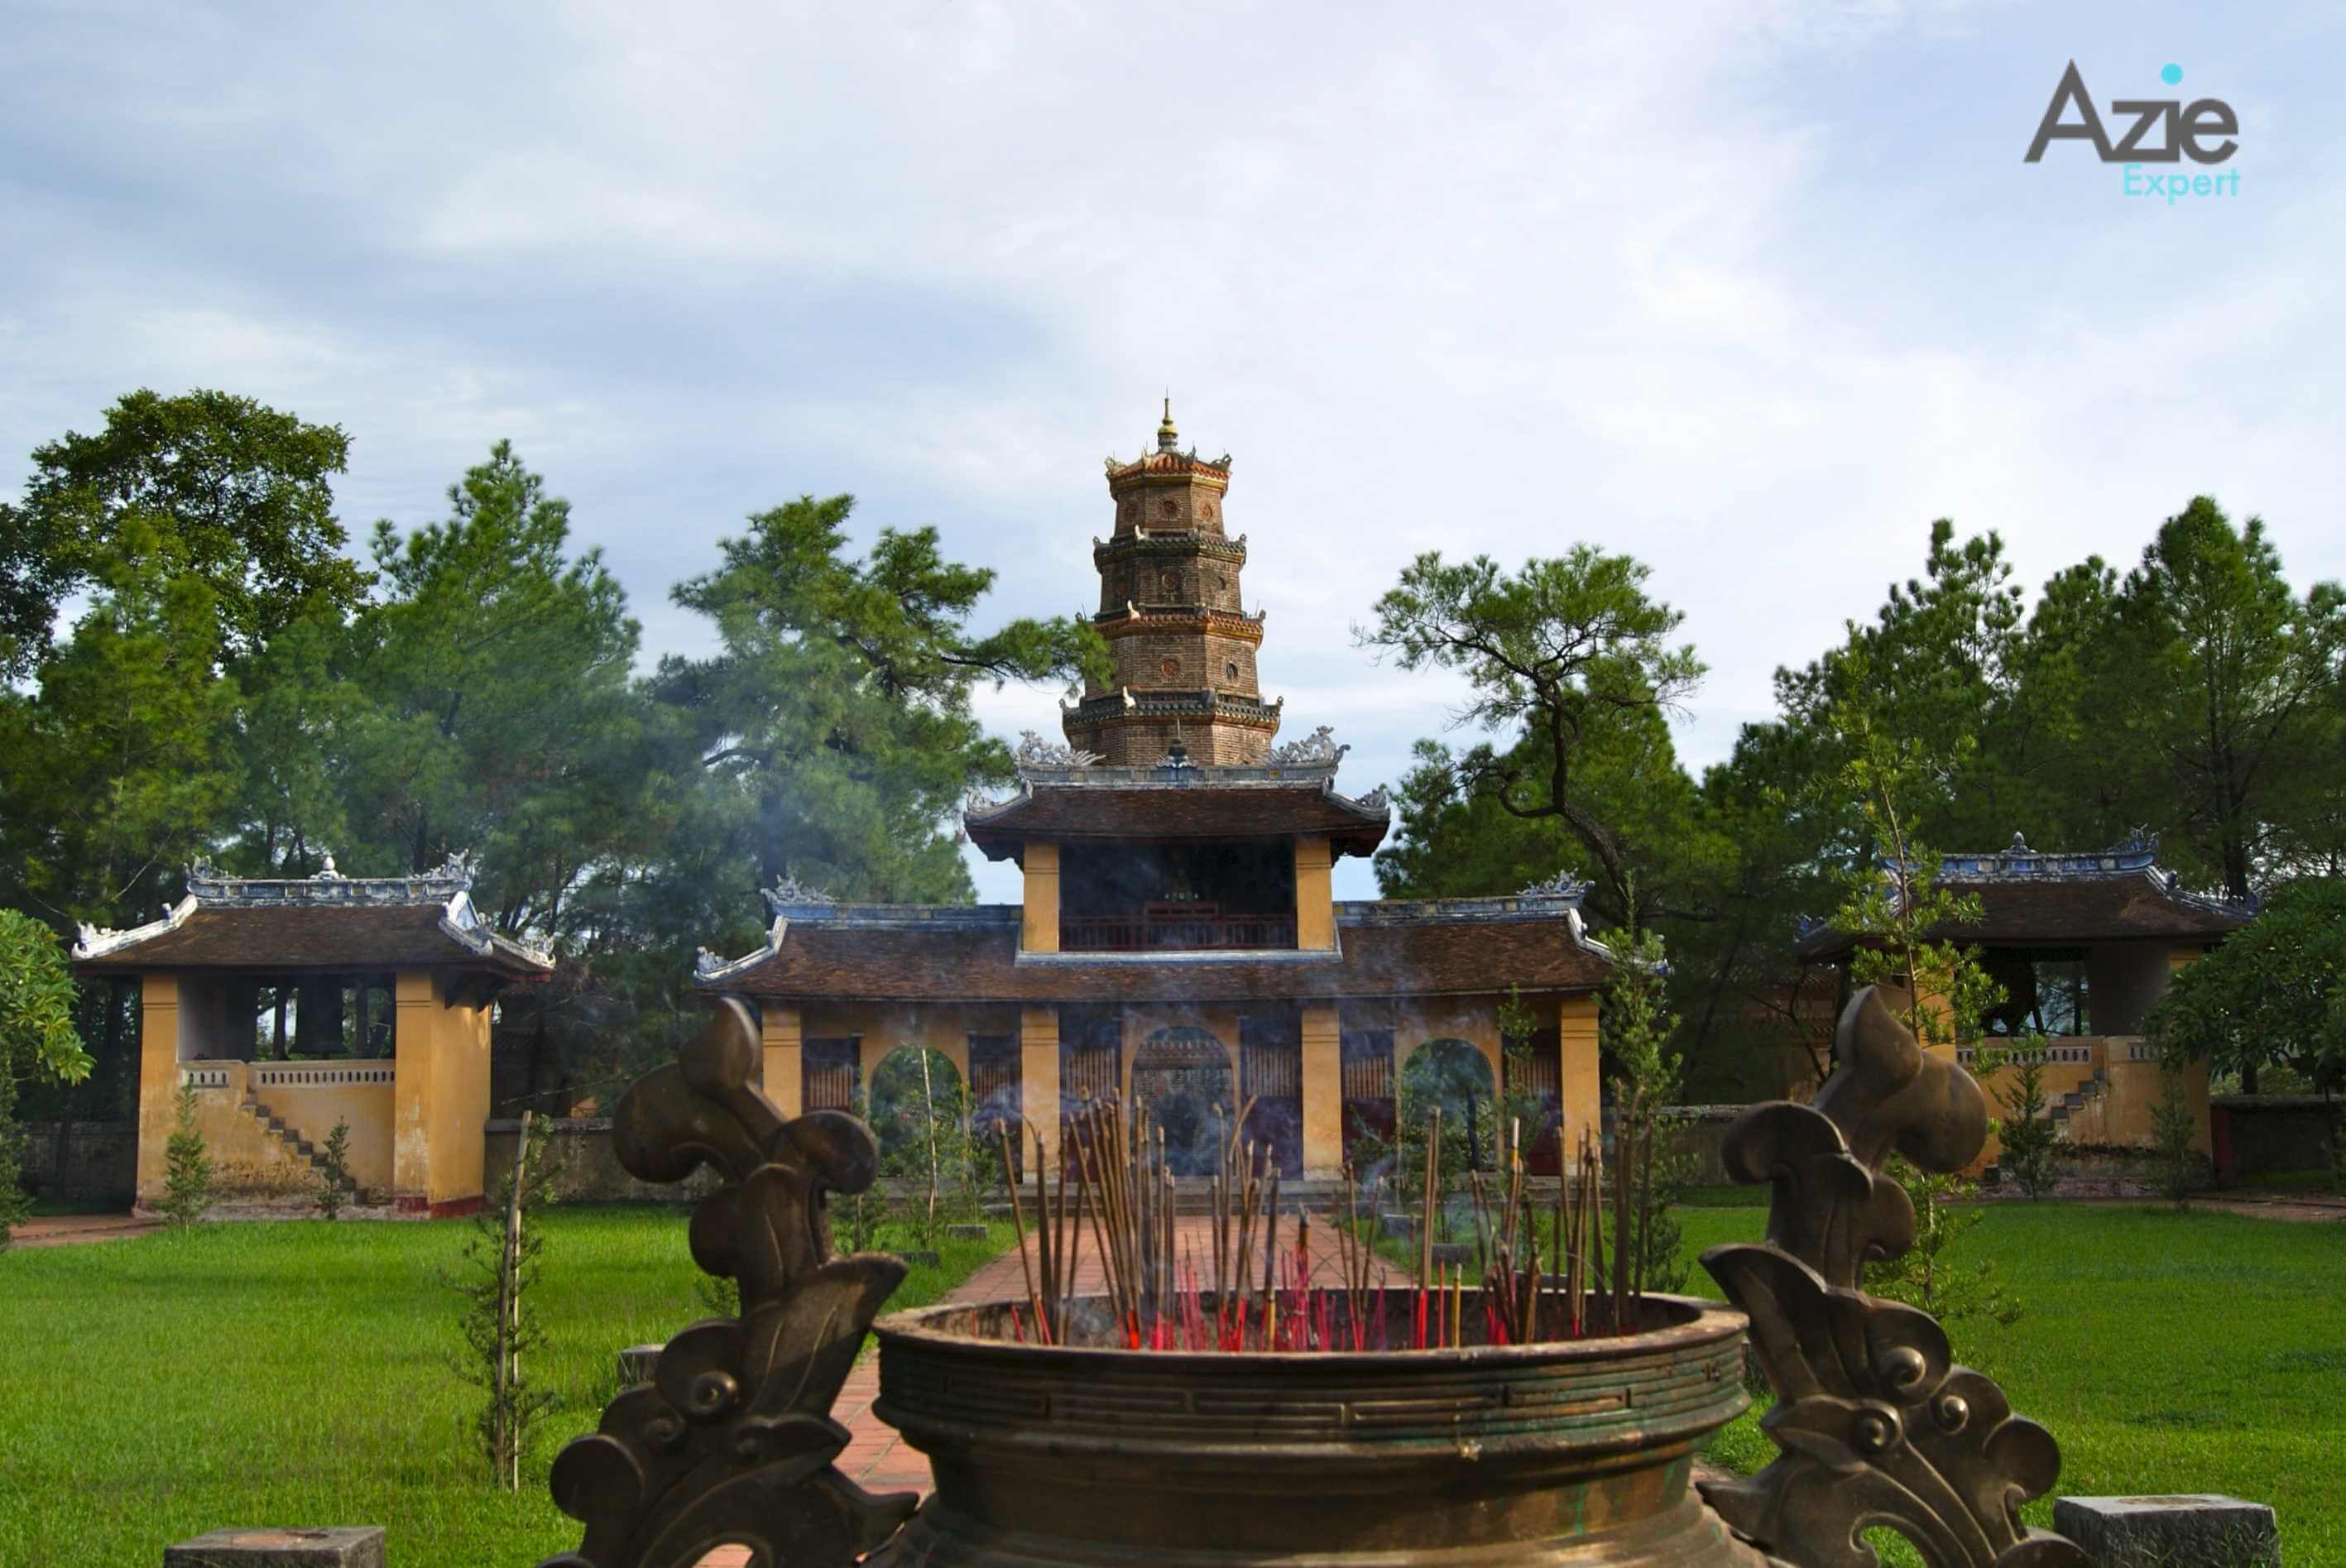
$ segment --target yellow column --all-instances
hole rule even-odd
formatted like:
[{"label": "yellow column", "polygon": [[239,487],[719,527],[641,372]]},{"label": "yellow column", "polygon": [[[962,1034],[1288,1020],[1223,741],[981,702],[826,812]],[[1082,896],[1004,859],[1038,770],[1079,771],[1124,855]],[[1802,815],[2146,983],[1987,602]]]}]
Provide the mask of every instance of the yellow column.
[{"label": "yellow column", "polygon": [[177,977],[168,973],[144,973],[140,978],[140,1065],[138,1084],[138,1133],[136,1151],[135,1194],[139,1206],[159,1202],[165,1195],[166,1145],[176,1116],[176,1100],[180,1085],[178,1054],[179,1013]]},{"label": "yellow column", "polygon": [[395,975],[395,1031],[393,1129],[393,1189],[394,1207],[402,1213],[428,1214],[430,1200],[432,1114],[441,1005],[432,972],[409,970]]},{"label": "yellow column", "polygon": [[1022,950],[1028,952],[1056,952],[1059,951],[1060,902],[1058,844],[1029,840],[1024,845],[1024,883],[1022,911]]},{"label": "yellow column", "polygon": [[1021,1010],[1019,1034],[1021,1075],[1020,1102],[1022,1115],[1030,1121],[1043,1141],[1046,1167],[1056,1161],[1059,1145],[1061,1112],[1059,1020],[1056,1005],[1027,1005]]},{"label": "yellow column", "polygon": [[1323,836],[1304,836],[1294,840],[1293,852],[1298,949],[1309,951],[1329,951],[1336,945],[1332,901],[1332,864],[1329,840]]},{"label": "yellow column", "polygon": [[434,1044],[427,1125],[428,1169],[425,1184],[425,1212],[433,1217],[451,1217],[474,1211],[485,1198],[484,1162],[485,1126],[490,1103],[491,1003],[446,1005],[447,993],[462,977],[438,976],[434,1011],[439,1035]]},{"label": "yellow column", "polygon": [[803,1094],[802,1058],[802,1014],[797,1005],[768,1003],[761,1009],[761,1032],[763,1091],[785,1118],[794,1118],[802,1114]]},{"label": "yellow column", "polygon": [[1554,1042],[1558,1054],[1563,1168],[1571,1171],[1585,1128],[1593,1139],[1601,1135],[1601,1086],[1597,998],[1592,992],[1562,998],[1559,1006],[1559,1027]]},{"label": "yellow column", "polygon": [[1336,1003],[1305,1003],[1300,1009],[1300,1070],[1303,1175],[1308,1178],[1329,1178],[1340,1175],[1343,1160],[1341,1037]]}]

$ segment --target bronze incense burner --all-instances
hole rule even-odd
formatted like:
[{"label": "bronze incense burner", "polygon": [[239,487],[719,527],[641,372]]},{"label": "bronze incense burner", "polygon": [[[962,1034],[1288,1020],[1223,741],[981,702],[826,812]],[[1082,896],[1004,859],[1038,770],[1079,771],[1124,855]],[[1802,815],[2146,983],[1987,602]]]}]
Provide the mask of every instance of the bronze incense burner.
[{"label": "bronze incense burner", "polygon": [[[1684,1298],[1649,1297],[1633,1334],[1489,1345],[1473,1329],[1453,1349],[1231,1352],[1134,1349],[1092,1297],[1070,1297],[1056,1344],[1023,1343],[1018,1303],[931,1308],[881,1323],[881,1413],[931,1458],[937,1489],[929,1500],[866,1494],[831,1464],[849,1441],[829,1407],[903,1265],[882,1257],[831,1257],[822,1197],[868,1186],[877,1164],[870,1129],[831,1112],[785,1121],[750,1081],[757,1035],[744,1010],[725,1001],[705,1031],[622,1101],[617,1134],[622,1163],[643,1178],[675,1182],[709,1162],[732,1179],[695,1211],[690,1239],[701,1268],[741,1282],[741,1317],[697,1323],[668,1343],[654,1381],[623,1391],[554,1468],[556,1501],[587,1526],[585,1543],[544,1568],[692,1568],[712,1547],[741,1545],[762,1568],[819,1564],[1074,1564],[1758,1563],[1873,1568],[1862,1532],[1884,1524],[1912,1541],[1933,1568],[2083,1568],[2074,1543],[2023,1526],[2018,1508],[2053,1486],[2058,1447],[1981,1375],[1953,1363],[1944,1331],[1924,1312],[1863,1294],[1862,1269],[1912,1245],[1916,1217],[1882,1165],[1894,1150],[1925,1170],[1959,1170],[1984,1143],[1985,1101],[1960,1066],[1925,1054],[1869,989],[1839,1021],[1835,1072],[1811,1105],[1756,1105],[1731,1127],[1725,1155],[1740,1179],[1774,1187],[1764,1243],[1713,1248],[1702,1260],[1739,1311]],[[1755,1477],[1689,1489],[1690,1456],[1746,1404],[1739,1374],[1744,1323],[1778,1400],[1761,1423],[1783,1454]],[[1358,1297],[1396,1346],[1413,1288]]]},{"label": "bronze incense burner", "polygon": [[[1126,1350],[1100,1312],[1064,1347],[1013,1341],[1007,1306],[931,1308],[882,1320],[880,1414],[931,1458],[936,1491],[875,1563],[947,1565],[1470,1563],[1760,1563],[1688,1485],[1692,1453],[1749,1403],[1740,1383],[1742,1315],[1687,1298],[1647,1297],[1648,1329],[1634,1335],[1515,1345],[1410,1350],[1244,1353]],[[1417,1292],[1394,1288],[1373,1293],[1397,1339]],[[1479,1293],[1466,1293],[1468,1325],[1484,1319]]]}]

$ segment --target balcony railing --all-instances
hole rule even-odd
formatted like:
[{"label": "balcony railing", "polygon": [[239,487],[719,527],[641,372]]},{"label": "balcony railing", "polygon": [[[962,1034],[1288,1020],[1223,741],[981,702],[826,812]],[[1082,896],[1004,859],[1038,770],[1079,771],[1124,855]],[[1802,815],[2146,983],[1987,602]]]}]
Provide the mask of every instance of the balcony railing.
[{"label": "balcony railing", "polygon": [[1136,914],[1102,916],[1063,916],[1059,944],[1062,952],[1136,952],[1170,950],[1290,950],[1296,946],[1296,921],[1292,913],[1234,914],[1192,909],[1151,909]]}]

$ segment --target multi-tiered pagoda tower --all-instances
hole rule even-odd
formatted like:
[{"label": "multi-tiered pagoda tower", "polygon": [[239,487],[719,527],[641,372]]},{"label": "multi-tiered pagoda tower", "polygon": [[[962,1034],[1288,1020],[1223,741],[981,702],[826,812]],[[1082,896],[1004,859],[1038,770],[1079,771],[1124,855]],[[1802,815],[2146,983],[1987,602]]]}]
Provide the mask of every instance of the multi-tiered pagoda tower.
[{"label": "multi-tiered pagoda tower", "polygon": [[1209,461],[1181,449],[1168,399],[1153,450],[1134,460],[1107,459],[1107,486],[1116,509],[1113,534],[1093,548],[1102,589],[1095,624],[1115,653],[1115,674],[1109,684],[1088,683],[1082,700],[1065,711],[1062,727],[1070,745],[1116,766],[1149,766],[1169,753],[1178,739],[1190,761],[1209,767],[1262,763],[1280,725],[1280,704],[1262,701],[1255,657],[1262,638],[1263,616],[1244,609],[1240,581],[1247,554],[1245,538],[1226,533],[1224,509],[1231,470],[1228,454]]}]

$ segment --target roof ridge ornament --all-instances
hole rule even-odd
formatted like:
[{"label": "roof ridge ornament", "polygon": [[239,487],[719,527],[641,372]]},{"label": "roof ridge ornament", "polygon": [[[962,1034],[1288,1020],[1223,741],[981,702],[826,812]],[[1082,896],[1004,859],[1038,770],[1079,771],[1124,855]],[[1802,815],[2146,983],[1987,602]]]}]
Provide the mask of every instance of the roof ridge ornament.
[{"label": "roof ridge ornament", "polygon": [[1309,736],[1300,739],[1273,746],[1266,757],[1271,766],[1337,766],[1350,748],[1349,744],[1337,744],[1332,739],[1332,726],[1321,725]]},{"label": "roof ridge ornament", "polygon": [[772,886],[760,889],[760,894],[772,914],[780,915],[790,909],[812,905],[830,906],[837,902],[835,897],[826,890],[801,883],[786,870],[780,880]]},{"label": "roof ridge ornament", "polygon": [[1585,896],[1588,884],[1584,881],[1576,878],[1567,871],[1560,871],[1552,877],[1529,883],[1519,890],[1518,896],[1527,898],[1553,898],[1567,900],[1576,903]]},{"label": "roof ridge ornament", "polygon": [[1020,741],[1015,751],[1015,760],[1021,769],[1032,768],[1062,769],[1088,767],[1101,760],[1103,754],[1079,749],[1064,743],[1046,742],[1035,729],[1022,730]]}]

